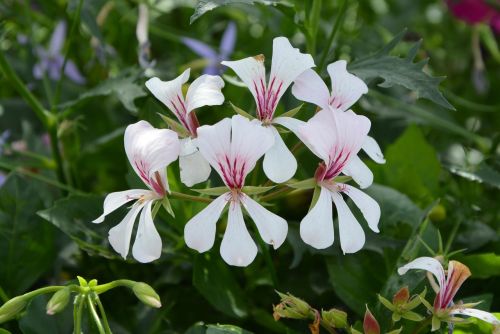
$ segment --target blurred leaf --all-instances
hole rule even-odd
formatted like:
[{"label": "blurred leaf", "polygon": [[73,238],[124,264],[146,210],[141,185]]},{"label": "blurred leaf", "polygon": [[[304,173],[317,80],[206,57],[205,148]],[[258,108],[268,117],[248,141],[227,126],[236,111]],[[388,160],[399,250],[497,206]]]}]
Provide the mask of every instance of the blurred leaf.
[{"label": "blurred leaf", "polygon": [[38,212],[38,215],[50,222],[61,230],[77,243],[80,248],[91,255],[98,255],[107,258],[120,258],[112,249],[107,239],[109,229],[119,222],[114,221],[107,216],[106,221],[100,224],[93,224],[92,221],[102,213],[103,197],[95,195],[72,195],[68,197],[57,201],[52,208]]},{"label": "blurred leaf", "polygon": [[272,6],[276,6],[281,5],[279,6],[293,7],[293,5],[287,2],[283,1],[258,0],[199,0],[195,7],[194,13],[190,19],[190,24],[191,24],[207,12],[222,6],[225,6],[235,4],[240,4],[253,5],[257,3]]},{"label": "blurred leaf", "polygon": [[388,88],[395,85],[399,85],[416,92],[418,97],[428,99],[448,109],[454,110],[454,108],[445,98],[439,90],[438,85],[445,78],[441,77],[432,77],[422,70],[427,63],[428,59],[423,60],[417,63],[413,62],[422,41],[415,43],[406,58],[402,58],[388,55],[389,53],[402,39],[407,31],[403,31],[396,36],[389,44],[377,52],[369,56],[356,60],[349,65],[349,70],[364,80],[368,80],[381,77],[384,81],[378,85],[381,87]]},{"label": "blurred leaf", "polygon": [[406,194],[416,201],[421,202],[426,205],[438,195],[439,177],[441,168],[436,152],[432,146],[428,144],[424,136],[418,127],[410,125],[397,141],[388,147],[385,153],[386,164],[374,166],[373,170],[375,175],[375,179],[396,189]]},{"label": "blurred leaf", "polygon": [[496,170],[486,164],[483,162],[478,165],[470,167],[469,168],[460,166],[447,166],[450,172],[472,181],[486,184],[500,189],[500,173]]},{"label": "blurred leaf", "polygon": [[[472,334],[470,333],[479,334],[489,334],[494,333],[494,326],[486,322],[476,318],[471,317],[467,319],[467,322],[455,324],[453,334]],[[499,319],[500,319],[500,313],[492,313]]]},{"label": "blurred leaf", "polygon": [[457,235],[456,240],[463,247],[467,249],[467,251],[472,251],[481,247],[485,245],[490,242],[494,242],[499,240],[499,236],[495,230],[488,225],[483,223],[479,221],[467,221],[463,225]]},{"label": "blurred leaf", "polygon": [[[107,2],[103,0],[93,0],[91,1],[83,1],[81,12],[81,21],[94,37],[98,39],[100,43],[104,44],[104,40],[96,20],[98,16],[101,7]],[[67,11],[69,15],[73,16],[78,6],[79,0],[70,0],[68,2]]]},{"label": "blurred leaf", "polygon": [[32,180],[28,180],[17,175],[10,175],[0,189],[0,277],[1,285],[8,295],[13,296],[25,292],[32,284],[36,282],[43,273],[50,269],[56,256],[54,228],[35,215],[37,211],[44,208],[44,189],[42,185]]},{"label": "blurred leaf", "polygon": [[364,250],[357,253],[348,255],[327,257],[326,262],[329,278],[335,292],[344,303],[360,315],[364,314],[365,310],[366,304],[375,301],[377,294],[381,289],[386,278],[386,274],[383,269],[385,266],[383,258],[378,254],[374,252]]},{"label": "blurred leaf", "polygon": [[211,256],[211,254],[198,254],[195,259],[193,277],[193,284],[200,293],[218,310],[232,317],[242,318],[248,316],[248,308],[247,299],[242,289],[239,285],[232,273],[229,266],[224,263],[218,256]]},{"label": "blurred leaf", "polygon": [[469,267],[472,274],[472,278],[488,278],[494,276],[500,276],[500,255],[492,253],[485,253],[483,254],[475,254],[457,257],[457,261],[461,262]]},{"label": "blurred leaf", "polygon": [[136,83],[140,76],[140,71],[136,69],[133,69],[124,71],[115,77],[106,80],[100,84],[84,93],[79,96],[78,99],[63,103],[57,107],[62,110],[74,107],[78,104],[86,99],[100,96],[104,96],[114,94],[120,101],[126,109],[132,112],[137,112],[137,108],[134,103],[135,99],[142,97],[147,95],[142,86]]},{"label": "blurred leaf", "polygon": [[252,333],[241,328],[236,326],[230,325],[208,325],[207,328],[206,334],[252,334]]},{"label": "blurred leaf", "polygon": [[33,299],[27,308],[25,315],[19,320],[19,326],[23,334],[64,334],[71,333],[73,329],[73,320],[72,307],[71,303],[61,312],[51,316],[46,313],[46,305],[51,295],[50,294],[39,296]]}]

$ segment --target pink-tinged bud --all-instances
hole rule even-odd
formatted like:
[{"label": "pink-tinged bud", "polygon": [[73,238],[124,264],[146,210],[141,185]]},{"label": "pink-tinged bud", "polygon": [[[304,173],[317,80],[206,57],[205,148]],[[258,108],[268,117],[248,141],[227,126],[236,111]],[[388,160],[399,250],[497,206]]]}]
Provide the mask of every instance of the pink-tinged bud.
[{"label": "pink-tinged bud", "polygon": [[63,288],[55,293],[49,301],[46,306],[46,313],[49,315],[53,315],[62,311],[67,305],[70,299],[70,289],[68,288]]},{"label": "pink-tinged bud", "polygon": [[410,296],[408,287],[407,286],[402,288],[393,296],[393,304],[397,306],[405,304],[408,302]]},{"label": "pink-tinged bud", "polygon": [[366,306],[366,310],[363,323],[364,334],[380,334],[380,327],[377,321],[373,315],[367,307]]},{"label": "pink-tinged bud", "polygon": [[138,282],[133,285],[132,289],[137,298],[145,304],[152,307],[156,308],[160,308],[162,306],[161,301],[159,296],[151,286],[142,282]]}]

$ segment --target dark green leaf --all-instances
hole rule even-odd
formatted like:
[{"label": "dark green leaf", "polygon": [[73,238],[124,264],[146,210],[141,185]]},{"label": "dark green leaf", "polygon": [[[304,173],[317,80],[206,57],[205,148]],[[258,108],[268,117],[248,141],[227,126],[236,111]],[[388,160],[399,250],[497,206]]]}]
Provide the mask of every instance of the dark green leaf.
[{"label": "dark green leaf", "polygon": [[238,284],[229,267],[217,256],[213,256],[210,254],[201,254],[196,256],[193,275],[193,284],[202,295],[218,310],[230,316],[241,318],[248,316],[248,309],[247,300],[242,289]]},{"label": "dark green leaf", "polygon": [[230,325],[208,325],[207,328],[206,334],[252,334],[252,333],[241,328],[236,326]]},{"label": "dark green leaf", "polygon": [[500,173],[496,170],[489,166],[484,162],[478,165],[470,167],[454,166],[448,166],[448,169],[453,173],[469,180],[477,182],[486,184],[500,189]]},{"label": "dark green leaf", "polygon": [[71,333],[73,328],[72,306],[71,303],[61,312],[51,316],[46,313],[46,305],[52,295],[45,295],[34,298],[28,307],[24,316],[20,319],[19,324],[20,328],[24,334],[64,334]]},{"label": "dark green leaf", "polygon": [[44,186],[32,180],[28,180],[16,175],[11,175],[0,189],[0,276],[1,286],[10,297],[24,292],[46,271],[52,266],[56,254],[54,232],[54,228],[38,217],[35,212],[44,208]]}]

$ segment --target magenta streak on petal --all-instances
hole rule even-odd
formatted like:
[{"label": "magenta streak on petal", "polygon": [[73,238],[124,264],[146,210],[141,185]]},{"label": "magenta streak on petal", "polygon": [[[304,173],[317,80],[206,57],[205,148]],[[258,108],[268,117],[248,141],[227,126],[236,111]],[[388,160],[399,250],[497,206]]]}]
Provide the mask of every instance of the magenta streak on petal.
[{"label": "magenta streak on petal", "polygon": [[162,196],[165,194],[165,187],[163,186],[161,178],[158,172],[155,173],[155,178],[149,178],[147,170],[148,170],[148,166],[146,164],[143,160],[134,160],[134,163],[136,167],[139,172],[139,175],[143,181],[144,182],[148,185],[153,188],[154,191],[158,194]]},{"label": "magenta streak on petal", "polygon": [[328,169],[325,174],[324,179],[329,180],[339,175],[345,166],[350,157],[351,153],[346,147],[342,147],[340,151],[336,145],[330,153],[330,161],[326,168]]},{"label": "magenta streak on petal", "polygon": [[238,190],[242,188],[244,183],[244,178],[246,165],[245,161],[238,158],[230,159],[227,155],[223,155],[217,162],[222,174],[224,181],[229,188],[232,189]]},{"label": "magenta streak on petal", "polygon": [[343,102],[342,102],[340,97],[334,96],[333,96],[330,98],[329,105],[336,109],[341,109]]}]

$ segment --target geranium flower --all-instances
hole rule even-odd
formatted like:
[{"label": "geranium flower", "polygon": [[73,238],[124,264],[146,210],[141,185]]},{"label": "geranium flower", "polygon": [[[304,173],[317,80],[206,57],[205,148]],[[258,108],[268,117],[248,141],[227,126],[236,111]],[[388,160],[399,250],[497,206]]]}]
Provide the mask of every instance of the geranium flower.
[{"label": "geranium flower", "polygon": [[[297,99],[312,103],[324,110],[330,110],[340,112],[346,112],[364,94],[368,93],[368,87],[360,78],[348,72],[346,68],[347,64],[345,60],[341,60],[328,65],[327,70],[331,79],[332,91],[330,92],[327,86],[316,72],[310,69],[301,74],[294,82],[292,89],[292,93]],[[354,156],[351,160],[349,165],[344,168],[344,173],[351,176],[361,188],[365,188],[371,185],[373,181],[373,175],[370,170],[358,156]],[[371,136],[367,136],[362,145],[362,149],[376,162],[381,164],[385,163],[385,159],[377,142]]]},{"label": "geranium flower", "polygon": [[181,140],[181,150],[179,158],[181,181],[188,187],[207,180],[210,174],[211,169],[209,164],[199,152],[196,144],[197,130],[199,123],[194,110],[203,106],[221,105],[224,101],[224,97],[221,90],[224,86],[224,81],[219,76],[203,75],[193,81],[189,88],[185,97],[182,91],[182,86],[188,81],[190,74],[190,69],[186,69],[180,76],[173,80],[169,81],[162,81],[156,77],[150,79],[146,82],[146,86],[156,98],[162,102],[176,117],[187,132],[188,136]]},{"label": "geranium flower", "polygon": [[432,284],[436,291],[436,295],[433,307],[435,316],[439,317],[437,321],[433,320],[433,331],[440,328],[435,325],[440,323],[440,319],[448,319],[450,322],[454,320],[449,318],[454,315],[463,315],[477,318],[495,325],[500,325],[500,321],[492,314],[488,312],[468,307],[465,305],[453,303],[453,299],[461,286],[466,279],[472,275],[468,267],[457,261],[450,261],[446,272],[439,261],[431,257],[420,257],[398,269],[399,275],[404,275],[409,269],[418,269],[425,270],[433,274],[437,281],[437,284]]},{"label": "geranium flower", "polygon": [[[66,21],[60,21],[57,25],[52,34],[48,50],[38,46],[35,51],[39,61],[33,66],[33,74],[36,79],[42,79],[47,72],[48,77],[53,80],[60,80],[62,73],[62,69],[65,57],[62,53],[62,48],[63,48],[66,36]],[[77,67],[73,61],[68,60],[64,69],[64,73],[69,79],[78,84],[84,84],[86,81],[79,71]]]},{"label": "geranium flower", "polygon": [[92,222],[99,223],[104,221],[104,217],[130,201],[135,201],[128,213],[118,225],[110,229],[108,238],[112,248],[124,258],[128,255],[131,236],[136,218],[141,212],[135,240],[132,250],[132,255],[137,261],[145,263],[150,262],[159,258],[162,250],[162,242],[160,236],[155,227],[152,216],[152,206],[155,202],[164,198],[169,191],[169,187],[166,175],[166,167],[178,157],[180,149],[179,139],[175,132],[167,129],[157,129],[153,127],[147,121],[140,121],[127,127],[124,137],[125,150],[129,161],[133,169],[149,189],[135,189],[111,193],[104,200],[104,213]]},{"label": "geranium flower", "polygon": [[226,263],[236,266],[247,266],[253,261],[257,253],[257,247],[246,228],[242,212],[242,205],[254,222],[263,240],[277,249],[285,240],[288,228],[286,221],[263,207],[243,192],[245,179],[257,162],[274,143],[274,136],[268,131],[256,120],[251,121],[239,115],[235,115],[230,119],[225,119],[212,126],[203,126],[198,129],[198,145],[201,153],[218,173],[229,190],[217,198],[188,222],[185,227],[184,235],[187,246],[201,253],[211,249],[214,243],[216,232],[216,223],[219,219],[225,206],[229,203],[228,222],[219,252]]},{"label": "geranium flower", "polygon": [[196,39],[186,37],[181,39],[183,43],[187,46],[194,52],[205,59],[207,61],[207,65],[204,70],[204,74],[217,75],[224,71],[221,67],[221,61],[228,60],[233,52],[237,34],[235,22],[230,22],[223,34],[218,52],[206,44]]},{"label": "geranium flower", "polygon": [[315,205],[302,220],[300,226],[300,234],[304,242],[318,249],[323,249],[332,245],[334,241],[334,232],[331,200],[335,204],[338,214],[341,247],[344,253],[354,253],[361,249],[365,242],[365,235],[360,225],[343,199],[342,194],[349,196],[362,213],[371,230],[378,233],[378,224],[380,216],[380,208],[377,202],[363,192],[347,184],[338,183],[334,180],[349,164],[359,151],[365,140],[370,127],[370,121],[366,117],[347,112],[333,112],[323,109],[298,129],[298,133],[304,143],[310,148],[313,153],[323,160],[316,171],[315,178],[320,190],[320,195]]},{"label": "geranium flower", "polygon": [[246,58],[236,61],[225,61],[221,63],[231,68],[249,89],[253,95],[257,106],[256,111],[257,117],[261,123],[275,138],[275,143],[265,155],[263,165],[264,172],[268,178],[277,183],[288,181],[295,173],[297,168],[297,161],[283,141],[274,125],[279,124],[293,131],[304,122],[288,117],[274,117],[274,113],[280,99],[288,87],[301,73],[315,65],[311,55],[302,53],[291,45],[286,37],[278,37],[273,40],[273,52],[271,70],[269,81],[266,80],[266,71],[264,65],[264,55]]},{"label": "geranium flower", "polygon": [[494,31],[498,33],[500,32],[500,11],[483,0],[445,0],[452,13],[455,17],[471,25],[477,24],[483,22],[489,22]]}]

